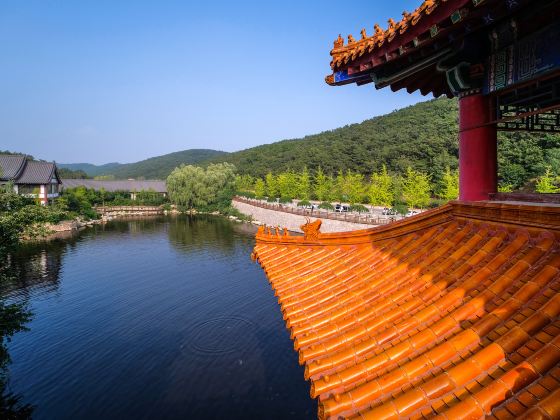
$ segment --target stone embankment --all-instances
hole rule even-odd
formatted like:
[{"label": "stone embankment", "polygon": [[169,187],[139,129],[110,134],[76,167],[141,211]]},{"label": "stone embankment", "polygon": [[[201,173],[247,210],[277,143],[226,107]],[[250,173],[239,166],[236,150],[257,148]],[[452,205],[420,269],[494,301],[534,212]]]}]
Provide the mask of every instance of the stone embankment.
[{"label": "stone embankment", "polygon": [[45,228],[49,233],[45,239],[49,239],[69,236],[86,227],[105,223],[116,218],[135,216],[143,216],[160,215],[166,213],[161,206],[110,206],[105,207],[97,207],[96,210],[101,217],[98,219],[88,220],[84,220],[80,218],[60,222],[56,224],[45,224]]},{"label": "stone embankment", "polygon": [[108,218],[114,217],[133,216],[160,215],[166,213],[162,206],[99,206],[94,209],[103,217]]},{"label": "stone embankment", "polygon": [[[304,215],[288,213],[289,212],[278,211],[250,204],[234,198],[232,205],[242,213],[253,218],[257,222],[271,226],[276,226],[285,227],[289,230],[295,232],[302,232],[300,226],[304,224],[306,220]],[[374,225],[322,218],[309,214],[310,219],[321,219],[322,223],[320,231],[325,233],[358,230],[372,228]]]}]

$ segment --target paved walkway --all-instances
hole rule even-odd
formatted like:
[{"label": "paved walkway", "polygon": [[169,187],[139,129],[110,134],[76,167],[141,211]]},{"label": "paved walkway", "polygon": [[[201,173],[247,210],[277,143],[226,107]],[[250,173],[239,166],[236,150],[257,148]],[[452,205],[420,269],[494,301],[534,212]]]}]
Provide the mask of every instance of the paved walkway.
[{"label": "paved walkway", "polygon": [[[255,220],[270,226],[276,226],[285,227],[294,232],[302,232],[300,226],[306,222],[305,216],[267,209],[251,205],[244,202],[233,200],[233,206],[239,210],[243,214],[252,216]],[[322,221],[321,232],[325,233],[332,232],[350,231],[354,230],[367,229],[375,227],[369,224],[362,224],[321,218]],[[312,220],[317,219],[313,216],[310,216]]]}]

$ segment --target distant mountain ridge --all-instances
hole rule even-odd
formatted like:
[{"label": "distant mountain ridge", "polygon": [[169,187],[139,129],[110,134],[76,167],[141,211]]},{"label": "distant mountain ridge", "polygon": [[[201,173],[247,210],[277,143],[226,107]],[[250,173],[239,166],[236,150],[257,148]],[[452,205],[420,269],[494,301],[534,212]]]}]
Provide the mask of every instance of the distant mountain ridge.
[{"label": "distant mountain ridge", "polygon": [[[300,173],[305,166],[312,172],[320,166],[325,173],[335,175],[340,171],[350,170],[368,176],[385,164],[391,173],[404,174],[409,167],[428,173],[434,185],[438,184],[447,167],[453,170],[458,167],[458,100],[441,98],[423,102],[354,124],[297,139],[283,140],[230,153],[208,150],[187,150],[153,158],[131,164],[108,164],[96,174],[113,175],[117,178],[165,179],[173,169],[183,163],[205,166],[211,163],[229,162],[235,165],[239,174],[263,177],[269,172],[276,173],[292,170]],[[501,132],[498,136],[499,179],[502,184],[517,188],[521,187],[529,181],[543,174],[547,167],[551,167],[555,174],[560,174],[560,134],[553,133]],[[73,166],[91,175],[92,168]]]},{"label": "distant mountain ridge", "polygon": [[101,165],[96,165],[88,163],[71,163],[69,164],[57,163],[57,167],[68,169],[74,171],[78,171],[80,170],[86,172],[90,176],[94,176],[103,175],[112,170],[125,165],[120,163],[115,162]]},{"label": "distant mountain ridge", "polygon": [[152,179],[166,179],[170,172],[176,167],[182,164],[197,164],[229,154],[226,152],[209,149],[189,149],[143,160],[138,162],[125,164],[117,163],[110,163],[102,165],[95,165],[87,163],[82,163],[56,164],[60,167],[72,170],[81,170],[85,172],[90,176],[112,175],[117,179],[137,178]]}]

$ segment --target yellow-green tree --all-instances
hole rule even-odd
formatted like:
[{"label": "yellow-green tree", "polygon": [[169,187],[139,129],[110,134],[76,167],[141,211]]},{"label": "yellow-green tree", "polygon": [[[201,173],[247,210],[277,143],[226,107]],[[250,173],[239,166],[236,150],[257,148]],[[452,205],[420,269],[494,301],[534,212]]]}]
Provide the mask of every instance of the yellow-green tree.
[{"label": "yellow-green tree", "polygon": [[335,180],[334,181],[334,191],[333,198],[341,202],[346,201],[348,198],[346,190],[345,178],[343,173],[341,169],[337,175]]},{"label": "yellow-green tree", "polygon": [[254,188],[255,180],[251,175],[245,174],[243,175],[236,175],[235,182],[235,187],[237,191],[250,191]]},{"label": "yellow-green tree", "polygon": [[344,189],[348,198],[349,203],[352,204],[361,203],[363,200],[365,194],[364,177],[362,174],[348,170],[344,180]]},{"label": "yellow-green tree", "polygon": [[385,163],[379,173],[373,173],[371,179],[371,183],[368,190],[368,194],[369,202],[373,205],[389,207],[392,206],[394,201],[393,182],[391,177],[387,171]]},{"label": "yellow-green tree", "polygon": [[299,181],[297,198],[304,200],[309,200],[311,191],[311,181],[309,173],[307,167],[304,167],[303,172],[299,176]]},{"label": "yellow-green tree", "polygon": [[321,167],[319,167],[315,175],[314,184],[314,194],[317,199],[321,201],[326,201],[331,199],[333,185],[331,177],[324,173]]},{"label": "yellow-green tree", "polygon": [[265,187],[266,193],[266,195],[270,198],[274,198],[278,196],[279,194],[277,178],[270,172],[266,175],[265,179],[266,189]]},{"label": "yellow-green tree", "polygon": [[406,175],[403,181],[402,192],[403,198],[408,206],[412,208],[422,208],[429,204],[430,200],[430,178],[428,174],[414,170],[408,166]]},{"label": "yellow-green tree", "polygon": [[553,175],[551,167],[547,165],[545,173],[542,176],[538,178],[536,186],[536,191],[539,193],[556,193],[560,191],[560,190],[555,184],[554,186],[554,181],[555,177]]},{"label": "yellow-green tree", "polygon": [[299,182],[298,177],[293,171],[287,171],[289,172],[280,173],[277,177],[278,190],[281,198],[288,199],[293,199],[298,196],[299,186]]},{"label": "yellow-green tree", "polygon": [[255,182],[254,186],[254,190],[256,198],[260,199],[264,197],[266,193],[266,189],[265,182],[260,178],[258,178]]},{"label": "yellow-green tree", "polygon": [[450,167],[448,166],[442,178],[441,187],[440,198],[446,200],[456,200],[459,195],[459,175],[458,171],[451,171]]}]

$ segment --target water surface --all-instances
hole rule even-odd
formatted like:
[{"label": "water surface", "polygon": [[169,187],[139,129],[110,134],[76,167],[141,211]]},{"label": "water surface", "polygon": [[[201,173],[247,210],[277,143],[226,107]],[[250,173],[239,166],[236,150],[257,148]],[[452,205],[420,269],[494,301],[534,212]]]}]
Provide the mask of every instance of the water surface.
[{"label": "water surface", "polygon": [[116,221],[89,229],[72,239],[25,246],[12,259],[12,271],[18,280],[3,286],[2,294],[10,301],[26,301],[33,313],[30,331],[16,334],[8,347],[12,362],[9,368],[9,389],[34,406],[34,419],[102,418],[106,419],[177,418],[312,418],[316,416],[316,406],[309,396],[309,384],[305,382],[277,303],[261,269],[249,260],[254,238],[246,225],[233,223],[221,218],[162,217],[136,220]]}]

